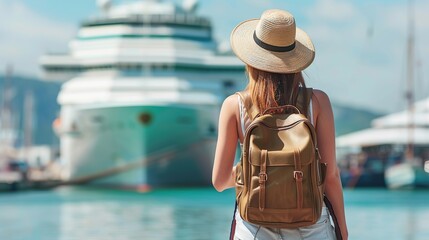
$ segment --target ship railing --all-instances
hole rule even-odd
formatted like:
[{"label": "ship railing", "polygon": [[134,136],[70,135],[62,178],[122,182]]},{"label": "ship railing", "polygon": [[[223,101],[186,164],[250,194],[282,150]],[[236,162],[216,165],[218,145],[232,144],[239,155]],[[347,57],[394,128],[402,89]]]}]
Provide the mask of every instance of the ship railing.
[{"label": "ship railing", "polygon": [[152,15],[136,14],[125,17],[109,18],[94,18],[83,22],[81,27],[88,27],[105,25],[126,24],[138,25],[145,24],[173,24],[200,27],[210,28],[212,23],[206,18],[197,16],[189,14],[184,14],[181,13],[172,15],[164,14],[154,14]]}]

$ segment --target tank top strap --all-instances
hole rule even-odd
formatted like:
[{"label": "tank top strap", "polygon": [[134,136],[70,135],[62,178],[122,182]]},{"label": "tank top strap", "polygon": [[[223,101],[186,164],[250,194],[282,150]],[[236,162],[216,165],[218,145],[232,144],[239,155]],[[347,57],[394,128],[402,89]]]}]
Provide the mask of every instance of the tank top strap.
[{"label": "tank top strap", "polygon": [[238,100],[239,109],[240,123],[241,129],[240,129],[243,137],[247,127],[249,126],[251,121],[249,116],[248,115],[247,110],[246,110],[243,102],[241,97],[238,95],[237,94]]},{"label": "tank top strap", "polygon": [[308,118],[313,126],[314,126],[313,111],[313,105],[312,96],[310,96],[310,99],[308,111]]}]

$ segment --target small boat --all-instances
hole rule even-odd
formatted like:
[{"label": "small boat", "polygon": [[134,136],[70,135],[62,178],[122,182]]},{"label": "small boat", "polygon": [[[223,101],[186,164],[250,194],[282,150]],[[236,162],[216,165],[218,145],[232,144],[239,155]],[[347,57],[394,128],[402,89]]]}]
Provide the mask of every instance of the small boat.
[{"label": "small boat", "polygon": [[410,162],[404,162],[390,167],[386,170],[385,175],[387,186],[392,189],[407,188],[411,189],[418,188],[429,188],[429,172],[425,171],[425,169],[420,165],[415,165]]},{"label": "small boat", "polygon": [[407,91],[406,93],[408,106],[406,114],[404,124],[407,130],[406,135],[408,139],[406,149],[403,154],[402,161],[398,164],[390,166],[386,169],[385,176],[387,186],[392,189],[405,188],[429,188],[429,173],[424,170],[425,164],[424,159],[429,157],[429,151],[427,147],[420,153],[416,153],[416,147],[415,149],[416,140],[415,135],[419,134],[418,129],[424,127],[428,130],[429,120],[429,100],[423,105],[418,108],[414,105],[414,47],[415,43],[414,30],[414,20],[413,18],[414,6],[411,0],[409,3],[408,8],[409,12],[408,20],[409,26],[408,30],[407,55],[408,59],[407,66]]}]

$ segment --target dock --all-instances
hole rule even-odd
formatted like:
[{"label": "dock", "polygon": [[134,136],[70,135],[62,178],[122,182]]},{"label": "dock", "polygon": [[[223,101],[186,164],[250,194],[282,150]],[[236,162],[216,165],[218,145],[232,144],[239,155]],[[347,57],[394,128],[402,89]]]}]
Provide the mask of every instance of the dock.
[{"label": "dock", "polygon": [[7,192],[11,192],[23,190],[36,190],[51,189],[61,185],[65,185],[65,182],[59,179],[47,178],[35,178],[28,175],[27,172],[9,171],[0,172],[0,193]]},{"label": "dock", "polygon": [[57,180],[47,180],[45,181],[26,181],[28,182],[16,181],[10,182],[0,181],[0,193],[20,191],[27,190],[46,190],[54,188],[65,184],[61,181]]}]

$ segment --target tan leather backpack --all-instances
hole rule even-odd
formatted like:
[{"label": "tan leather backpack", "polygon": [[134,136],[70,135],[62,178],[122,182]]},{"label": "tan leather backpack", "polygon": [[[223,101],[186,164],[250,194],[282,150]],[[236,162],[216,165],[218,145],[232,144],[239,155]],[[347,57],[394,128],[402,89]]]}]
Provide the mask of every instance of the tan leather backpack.
[{"label": "tan leather backpack", "polygon": [[[300,111],[296,106],[288,105],[268,110],[260,115],[252,104],[248,92],[240,92],[239,94],[252,121],[245,133],[242,151],[241,159],[236,168],[236,196],[239,212],[242,218],[249,222],[268,227],[285,228],[294,228],[312,225],[320,218],[323,201],[324,183],[324,177],[326,170],[326,165],[321,163],[317,145],[316,132],[310,121]],[[294,113],[276,113],[280,110],[292,110]],[[300,101],[308,105],[310,97]],[[307,89],[309,97],[312,93],[311,89]]]}]

